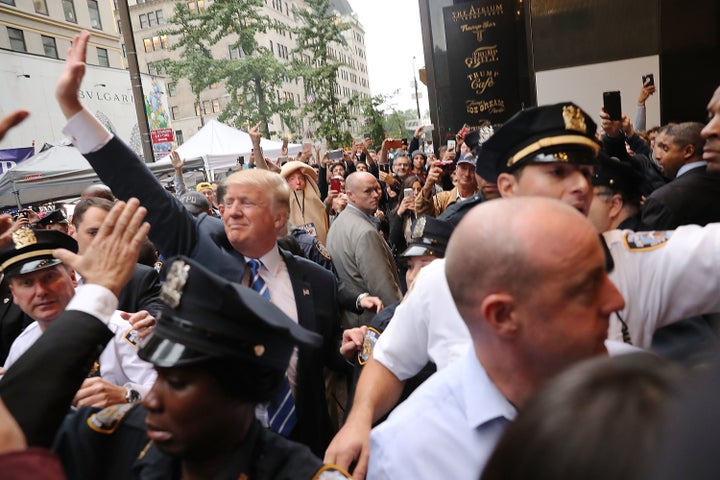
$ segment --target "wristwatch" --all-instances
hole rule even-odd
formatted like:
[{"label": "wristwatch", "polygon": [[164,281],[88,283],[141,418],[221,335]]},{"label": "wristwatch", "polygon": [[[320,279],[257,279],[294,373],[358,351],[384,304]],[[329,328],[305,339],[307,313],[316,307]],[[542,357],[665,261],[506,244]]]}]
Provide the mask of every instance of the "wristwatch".
[{"label": "wristwatch", "polygon": [[136,390],[129,386],[125,387],[126,392],[125,399],[127,403],[133,403],[138,402],[141,398],[141,397],[140,393]]},{"label": "wristwatch", "polygon": [[359,295],[358,296],[356,300],[356,309],[359,310],[363,310],[363,309],[360,304],[361,300],[370,295],[368,292],[364,292]]}]

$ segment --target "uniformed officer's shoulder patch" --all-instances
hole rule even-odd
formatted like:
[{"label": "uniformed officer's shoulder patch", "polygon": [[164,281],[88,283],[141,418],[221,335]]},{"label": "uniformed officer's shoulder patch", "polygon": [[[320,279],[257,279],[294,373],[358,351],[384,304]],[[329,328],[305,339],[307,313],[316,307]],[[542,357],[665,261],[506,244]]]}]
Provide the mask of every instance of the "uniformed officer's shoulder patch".
[{"label": "uniformed officer's shoulder patch", "polygon": [[331,464],[325,464],[317,471],[312,480],[327,480],[346,479],[350,479],[353,477],[343,469],[335,465]]},{"label": "uniformed officer's shoulder patch", "polygon": [[332,261],[332,257],[323,244],[319,242],[315,242],[315,247],[320,254],[321,255],[325,258]]},{"label": "uniformed officer's shoulder patch", "polygon": [[140,339],[138,334],[136,330],[132,329],[130,329],[123,335],[123,339],[132,346],[136,349],[140,348],[139,347]]},{"label": "uniformed officer's shoulder patch", "polygon": [[133,407],[136,404],[130,403],[120,404],[110,406],[103,409],[90,416],[87,420],[88,426],[93,430],[99,433],[108,434],[113,434],[123,419]]},{"label": "uniformed officer's shoulder patch", "polygon": [[378,330],[372,327],[368,327],[367,331],[363,340],[362,348],[358,355],[358,361],[361,366],[368,362],[371,356],[375,345],[381,334]]},{"label": "uniformed officer's shoulder patch", "polygon": [[662,247],[671,238],[673,231],[670,230],[666,231],[658,231],[636,232],[632,232],[625,235],[625,245],[628,250],[633,251],[644,251],[656,249]]}]

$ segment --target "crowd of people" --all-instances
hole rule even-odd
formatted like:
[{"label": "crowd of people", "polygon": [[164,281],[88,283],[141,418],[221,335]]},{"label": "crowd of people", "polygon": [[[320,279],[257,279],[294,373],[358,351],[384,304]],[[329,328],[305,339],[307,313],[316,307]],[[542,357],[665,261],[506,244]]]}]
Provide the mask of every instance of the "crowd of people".
[{"label": "crowd of people", "polygon": [[[173,151],[174,193],[160,183],[136,154],[83,107],[78,94],[84,75],[88,32],[75,37],[55,94],[67,122],[64,131],[104,183],[87,188],[69,219],[63,211],[0,217],[0,264],[4,301],[0,309],[0,468],[12,478],[357,479],[670,478],[669,471],[710,479],[720,472],[716,456],[686,447],[699,439],[709,449],[720,425],[711,403],[720,393],[713,380],[720,347],[720,201],[720,86],[708,102],[708,123],[680,122],[645,131],[644,103],[656,87],[647,81],[641,88],[635,120],[613,119],[603,110],[595,117],[571,102],[524,109],[491,133],[463,130],[436,152],[426,146],[421,126],[409,141],[386,138],[377,152],[368,137],[339,152],[308,147],[296,157],[265,158],[259,124],[250,129],[253,157],[221,181],[184,185],[183,159]],[[18,111],[0,121],[0,137],[28,115]],[[702,477],[692,475],[693,466],[702,464]]]}]

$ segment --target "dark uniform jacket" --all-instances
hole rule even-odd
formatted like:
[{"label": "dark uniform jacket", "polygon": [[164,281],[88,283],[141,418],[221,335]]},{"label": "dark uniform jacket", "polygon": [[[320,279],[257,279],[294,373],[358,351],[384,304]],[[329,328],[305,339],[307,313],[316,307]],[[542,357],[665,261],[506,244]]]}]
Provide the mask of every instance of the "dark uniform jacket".
[{"label": "dark uniform jacket", "polygon": [[[54,448],[62,461],[69,479],[166,479],[179,478],[179,462],[165,455],[149,444],[144,421],[147,412],[141,405],[125,404],[112,406],[102,410],[87,407],[66,416],[71,401],[95,360],[113,335],[103,323],[91,315],[75,311],[65,311],[8,371],[0,382],[0,395],[26,436],[28,446],[49,446],[55,436]],[[306,447],[293,443],[263,428],[255,421],[236,455],[217,479],[312,479],[323,463]],[[332,478],[345,478],[342,473],[332,469]]]},{"label": "dark uniform jacket", "polygon": [[[141,405],[127,405],[111,406],[103,410],[85,408],[67,417],[58,435],[54,449],[60,457],[69,479],[140,480],[171,480],[180,478],[180,461],[166,455],[156,448],[147,438],[145,420],[147,412]],[[255,420],[240,448],[215,480],[234,480],[244,478],[256,480],[273,479],[277,480],[304,479],[311,480],[323,463],[307,447],[290,441],[264,428]]]},{"label": "dark uniform jacket", "polygon": [[[242,282],[246,265],[243,255],[232,247],[218,222],[205,214],[194,218],[175,197],[164,189],[134,152],[115,136],[106,146],[85,156],[102,181],[109,186],[117,197],[124,200],[134,196],[149,210],[146,219],[151,225],[150,238],[166,259],[176,255],[186,255],[202,263],[205,267],[231,281]],[[324,342],[321,350],[299,349],[295,395],[295,402],[298,421],[291,438],[308,446],[319,456],[323,454],[333,434],[326,405],[323,372],[323,367],[328,366],[341,371],[346,367],[338,351],[340,331],[337,301],[337,285],[334,276],[328,271],[310,261],[280,250],[291,279],[300,325],[323,336]]]}]

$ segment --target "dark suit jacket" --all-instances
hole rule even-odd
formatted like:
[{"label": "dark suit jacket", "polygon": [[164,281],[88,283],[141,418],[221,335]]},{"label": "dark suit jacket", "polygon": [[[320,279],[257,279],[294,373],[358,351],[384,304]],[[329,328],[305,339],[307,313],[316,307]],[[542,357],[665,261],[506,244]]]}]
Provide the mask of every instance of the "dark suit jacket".
[{"label": "dark suit jacket", "polygon": [[653,192],[646,200],[642,209],[640,230],[669,230],[674,229],[681,225],[692,224],[704,225],[720,221],[720,203],[718,199],[720,195],[720,176],[707,173],[706,168],[702,166],[690,170]]},{"label": "dark suit jacket", "polygon": [[[74,396],[97,358],[114,334],[98,319],[90,315],[76,311],[65,311],[58,319],[54,321],[28,351],[15,362],[0,381],[0,396],[24,432],[29,446],[49,447],[57,430],[66,414]],[[58,358],[62,358],[63,362],[53,361]]]},{"label": "dark suit jacket", "polygon": [[0,367],[4,364],[12,344],[17,337],[33,320],[23,313],[21,309],[13,303],[13,297],[9,289],[7,282],[3,280],[0,284]]},{"label": "dark suit jacket", "polygon": [[125,288],[120,292],[118,310],[134,313],[141,310],[146,310],[154,316],[161,311],[162,303],[159,299],[160,287],[159,275],[155,269],[146,265],[141,264],[137,264],[132,276]]},{"label": "dark suit jacket", "polygon": [[[103,182],[109,186],[117,197],[124,200],[134,196],[149,210],[146,219],[151,225],[150,238],[165,258],[183,254],[200,261],[205,267],[231,281],[242,282],[246,264],[243,255],[235,250],[228,241],[221,221],[202,214],[195,219],[174,196],[165,190],[134,152],[118,139],[114,137],[104,148],[85,156]],[[292,282],[300,325],[320,334],[325,340],[321,351],[313,352],[301,347],[299,352],[296,403],[298,422],[291,438],[309,446],[317,455],[322,456],[332,435],[326,403],[323,376],[323,366],[339,369],[346,367],[338,353],[340,329],[336,294],[337,290],[336,280],[330,272],[311,262],[281,250]]]}]

